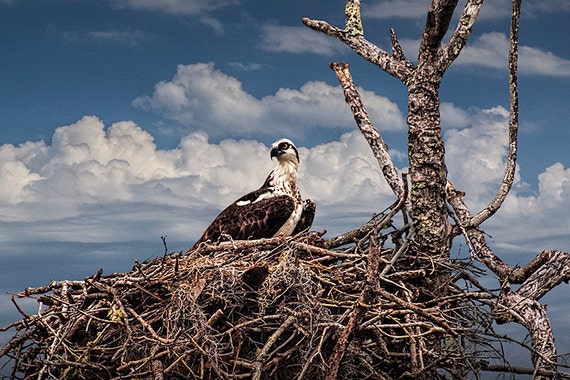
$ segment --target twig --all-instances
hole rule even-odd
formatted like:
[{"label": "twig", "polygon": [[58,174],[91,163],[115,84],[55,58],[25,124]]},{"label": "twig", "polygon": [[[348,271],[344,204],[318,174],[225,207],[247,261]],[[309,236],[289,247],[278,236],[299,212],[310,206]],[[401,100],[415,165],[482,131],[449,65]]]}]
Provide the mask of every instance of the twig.
[{"label": "twig", "polygon": [[267,340],[263,347],[257,355],[253,367],[252,380],[260,380],[261,378],[263,365],[267,357],[269,351],[279,338],[295,321],[296,317],[291,315],[284,322]]}]

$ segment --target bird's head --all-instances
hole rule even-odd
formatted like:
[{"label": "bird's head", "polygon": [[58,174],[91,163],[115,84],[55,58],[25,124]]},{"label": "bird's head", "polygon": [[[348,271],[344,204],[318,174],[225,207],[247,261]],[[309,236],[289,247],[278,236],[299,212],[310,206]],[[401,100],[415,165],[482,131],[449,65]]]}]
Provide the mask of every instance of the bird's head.
[{"label": "bird's head", "polygon": [[297,149],[291,140],[284,138],[278,140],[271,145],[271,149],[270,154],[271,158],[276,157],[279,163],[284,163],[291,162],[298,165],[299,161],[299,157]]}]

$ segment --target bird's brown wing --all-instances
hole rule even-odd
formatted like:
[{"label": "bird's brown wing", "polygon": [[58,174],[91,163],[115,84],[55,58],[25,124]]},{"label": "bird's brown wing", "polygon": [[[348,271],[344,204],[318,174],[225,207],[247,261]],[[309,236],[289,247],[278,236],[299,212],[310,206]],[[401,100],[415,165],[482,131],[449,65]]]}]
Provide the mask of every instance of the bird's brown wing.
[{"label": "bird's brown wing", "polygon": [[237,200],[221,212],[210,225],[195,245],[208,240],[215,242],[223,235],[228,235],[235,240],[241,240],[267,238],[272,237],[288,219],[292,213],[294,208],[294,199],[285,195],[275,196],[257,201],[260,195],[255,191]]},{"label": "bird's brown wing", "polygon": [[295,235],[310,228],[313,222],[316,210],[316,204],[310,199],[305,199],[303,206],[303,211],[300,219],[297,224],[295,229],[292,235]]}]

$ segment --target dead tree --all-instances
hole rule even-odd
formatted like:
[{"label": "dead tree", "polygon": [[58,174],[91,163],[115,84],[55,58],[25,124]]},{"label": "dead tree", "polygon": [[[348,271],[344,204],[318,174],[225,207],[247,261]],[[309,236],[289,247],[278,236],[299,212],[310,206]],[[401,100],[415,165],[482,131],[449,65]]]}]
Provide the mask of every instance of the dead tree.
[{"label": "dead tree", "polygon": [[[408,88],[408,150],[410,187],[409,202],[415,239],[409,251],[413,255],[427,255],[437,264],[436,279],[430,286],[436,296],[449,290],[446,285],[450,280],[450,272],[446,267],[453,237],[463,234],[476,257],[497,276],[502,290],[492,313],[498,323],[513,321],[519,323],[528,329],[532,343],[535,378],[542,378],[541,371],[553,371],[556,367],[557,354],[553,334],[545,308],[538,303],[539,299],[555,286],[570,279],[570,255],[559,251],[544,251],[524,268],[513,268],[504,263],[488,246],[479,225],[497,211],[511,188],[516,165],[518,120],[518,91],[517,87],[518,35],[520,11],[520,0],[513,0],[509,56],[510,102],[509,147],[505,174],[496,196],[485,208],[473,216],[462,200],[464,193],[455,189],[447,179],[443,142],[441,133],[438,92],[442,77],[466,44],[483,2],[478,0],[467,0],[456,28],[446,44],[442,44],[442,39],[447,32],[458,0],[433,0],[428,11],[419,49],[417,65],[412,64],[405,56],[399,44],[395,31],[391,29],[392,52],[388,53],[365,39],[360,13],[361,0],[347,0],[345,10],[346,24],[343,30],[322,21],[303,19],[305,25],[342,41],[359,55],[401,81]],[[397,195],[401,195],[401,186],[395,169],[389,160],[381,161],[380,157],[387,157],[387,147],[377,131],[373,134],[364,132],[371,126],[348,72],[348,64],[330,64],[340,81],[354,116],[379,160],[383,173]],[[449,223],[447,203],[455,212],[455,223]],[[515,292],[510,288],[510,284],[523,284]]]}]

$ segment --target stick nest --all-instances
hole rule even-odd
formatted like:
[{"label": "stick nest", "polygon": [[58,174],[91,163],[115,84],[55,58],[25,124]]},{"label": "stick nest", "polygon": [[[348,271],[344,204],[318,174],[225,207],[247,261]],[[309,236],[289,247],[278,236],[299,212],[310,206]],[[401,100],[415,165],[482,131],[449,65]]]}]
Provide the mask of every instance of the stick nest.
[{"label": "stick nest", "polygon": [[[1,330],[16,329],[15,333],[0,352],[12,367],[12,378],[99,379],[141,378],[162,379],[221,379],[410,378],[444,373],[456,377],[475,369],[479,358],[491,356],[480,336],[490,330],[490,318],[481,311],[480,297],[466,295],[465,287],[477,286],[472,262],[434,261],[433,257],[410,256],[414,233],[409,225],[397,230],[392,223],[393,212],[377,217],[361,228],[326,242],[317,235],[204,244],[183,254],[169,254],[135,266],[130,272],[102,276],[100,272],[82,281],[55,281],[42,288],[27,288],[12,299],[24,318]],[[35,298],[40,305],[37,315],[28,315],[17,305],[17,298]],[[429,280],[434,273],[446,273],[448,281],[437,286]],[[476,289],[468,294],[488,294]]]}]

